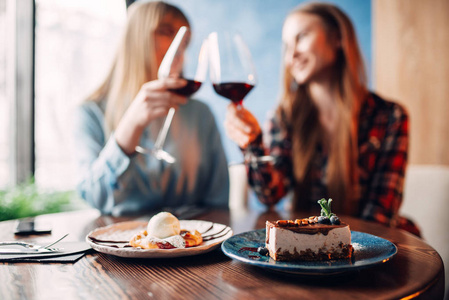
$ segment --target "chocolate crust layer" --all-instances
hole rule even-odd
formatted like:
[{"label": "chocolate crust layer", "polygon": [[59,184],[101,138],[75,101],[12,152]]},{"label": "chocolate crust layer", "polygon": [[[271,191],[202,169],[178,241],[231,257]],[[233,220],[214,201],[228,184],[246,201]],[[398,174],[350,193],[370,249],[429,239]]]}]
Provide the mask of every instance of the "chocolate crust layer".
[{"label": "chocolate crust layer", "polygon": [[323,261],[341,259],[350,259],[354,251],[352,245],[346,245],[340,244],[341,251],[329,252],[325,252],[320,250],[319,252],[313,252],[310,248],[305,251],[296,252],[296,251],[292,254],[287,251],[283,252],[281,251],[273,253],[270,250],[270,257],[277,261]]}]

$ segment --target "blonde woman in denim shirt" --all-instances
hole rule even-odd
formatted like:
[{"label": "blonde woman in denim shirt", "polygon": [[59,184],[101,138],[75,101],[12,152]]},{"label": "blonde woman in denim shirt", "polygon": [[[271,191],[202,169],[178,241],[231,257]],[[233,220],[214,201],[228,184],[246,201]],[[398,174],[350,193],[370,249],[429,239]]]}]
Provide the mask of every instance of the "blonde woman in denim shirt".
[{"label": "blonde woman in denim shirt", "polygon": [[[186,80],[173,78],[161,80],[157,78],[157,70],[172,40],[181,26],[189,26],[188,20],[178,8],[163,2],[153,2],[139,1],[129,7],[126,29],[110,72],[102,85],[84,102],[75,111],[75,157],[79,167],[79,178],[77,189],[81,196],[92,206],[98,209],[104,214],[120,215],[140,213],[170,207],[178,207],[184,205],[227,207],[229,184],[227,164],[219,133],[213,115],[207,106],[201,102],[177,95],[168,90],[182,87],[186,84]],[[151,155],[135,154],[135,148],[138,144],[151,149],[154,144],[155,138],[170,107],[175,107],[177,111],[163,148],[177,158],[173,165],[158,160]]]}]

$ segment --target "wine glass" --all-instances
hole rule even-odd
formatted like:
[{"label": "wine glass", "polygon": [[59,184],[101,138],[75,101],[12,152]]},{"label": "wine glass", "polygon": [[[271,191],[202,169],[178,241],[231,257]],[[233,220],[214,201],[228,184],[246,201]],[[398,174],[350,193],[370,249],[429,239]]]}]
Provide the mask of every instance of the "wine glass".
[{"label": "wine glass", "polygon": [[[216,93],[230,100],[240,109],[243,107],[243,101],[246,96],[254,87],[257,83],[256,73],[253,61],[249,49],[240,35],[229,31],[222,32],[213,32],[208,36],[210,67],[210,78]],[[273,161],[273,157],[268,155],[256,157],[251,151],[247,150],[245,156],[245,161],[256,165],[259,163]]]},{"label": "wine glass", "polygon": [[[189,97],[199,90],[205,78],[207,71],[207,49],[205,41],[202,45],[199,54],[195,55],[195,59],[192,58],[193,53],[187,53],[189,49],[187,48],[191,37],[191,33],[188,27],[182,26],[179,30],[166,53],[158,70],[158,78],[162,79],[170,77],[182,77],[188,82],[184,87],[176,89],[168,89],[171,91],[178,94]],[[136,146],[136,151],[145,154],[152,154],[156,159],[165,161],[171,164],[177,160],[170,154],[162,149],[165,142],[175,111],[172,106],[169,111],[155,141],[153,149],[147,149],[141,146]]]}]

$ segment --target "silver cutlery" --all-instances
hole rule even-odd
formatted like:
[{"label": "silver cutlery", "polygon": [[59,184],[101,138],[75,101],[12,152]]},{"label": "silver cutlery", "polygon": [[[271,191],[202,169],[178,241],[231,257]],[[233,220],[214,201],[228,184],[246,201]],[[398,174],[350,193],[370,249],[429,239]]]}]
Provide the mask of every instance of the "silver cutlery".
[{"label": "silver cutlery", "polygon": [[27,249],[9,248],[0,248],[0,254],[33,254],[52,253],[57,253],[62,251],[62,249],[58,248],[43,248],[31,250]]},{"label": "silver cutlery", "polygon": [[67,234],[60,238],[55,241],[48,244],[44,246],[34,244],[21,241],[12,241],[0,242],[0,246],[21,246],[25,248],[23,250],[15,248],[4,248],[0,247],[0,253],[7,254],[14,254],[18,253],[23,254],[44,253],[59,252],[62,250],[59,248],[49,248],[56,244],[69,235]]}]

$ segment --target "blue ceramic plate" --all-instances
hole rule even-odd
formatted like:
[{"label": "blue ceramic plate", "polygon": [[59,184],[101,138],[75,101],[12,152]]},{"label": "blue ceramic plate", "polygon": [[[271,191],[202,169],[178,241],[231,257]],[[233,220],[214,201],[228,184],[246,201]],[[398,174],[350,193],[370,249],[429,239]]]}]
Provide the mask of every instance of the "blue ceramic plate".
[{"label": "blue ceramic plate", "polygon": [[259,230],[251,231],[232,236],[222,243],[222,250],[229,257],[248,264],[276,271],[298,274],[309,275],[328,275],[339,274],[345,272],[354,271],[380,264],[385,263],[397,254],[397,247],[389,241],[379,237],[369,234],[355,231],[351,231],[352,236],[351,241],[354,248],[353,258],[349,260],[315,261],[317,262],[302,261],[290,262],[279,262],[275,261],[268,256],[261,256],[256,249],[265,246],[265,228]]}]

